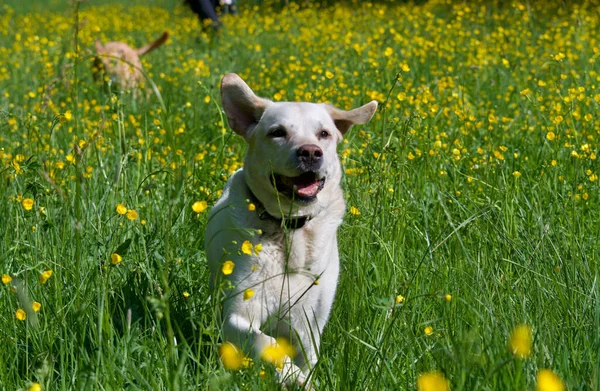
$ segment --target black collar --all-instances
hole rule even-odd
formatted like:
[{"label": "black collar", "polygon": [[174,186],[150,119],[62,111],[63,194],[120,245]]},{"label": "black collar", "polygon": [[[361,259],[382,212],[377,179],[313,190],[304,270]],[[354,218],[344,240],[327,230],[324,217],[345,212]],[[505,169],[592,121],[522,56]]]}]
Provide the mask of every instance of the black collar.
[{"label": "black collar", "polygon": [[301,229],[307,222],[311,220],[312,216],[304,216],[292,218],[279,218],[275,217],[268,213],[268,212],[262,203],[261,203],[248,186],[247,186],[253,202],[256,207],[256,212],[258,213],[259,219],[266,221],[271,221],[286,229],[291,230]]},{"label": "black collar", "polygon": [[293,230],[300,229],[306,224],[306,222],[310,220],[310,216],[305,216],[294,218],[277,218],[269,214],[266,209],[258,215],[261,220],[269,220],[289,230]]}]

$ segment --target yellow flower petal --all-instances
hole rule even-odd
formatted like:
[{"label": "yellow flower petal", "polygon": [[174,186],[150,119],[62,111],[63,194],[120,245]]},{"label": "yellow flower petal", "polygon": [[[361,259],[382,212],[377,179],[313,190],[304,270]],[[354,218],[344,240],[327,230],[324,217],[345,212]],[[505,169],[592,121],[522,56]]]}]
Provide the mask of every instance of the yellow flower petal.
[{"label": "yellow flower petal", "polygon": [[349,211],[350,211],[351,214],[355,215],[359,215],[361,214],[357,207],[352,206]]},{"label": "yellow flower petal", "polygon": [[543,369],[538,372],[536,377],[537,383],[536,387],[537,391],[565,391],[565,386],[563,382],[558,375],[557,375],[551,370],[547,369]]},{"label": "yellow flower petal", "polygon": [[220,346],[219,351],[221,360],[225,368],[232,370],[237,370],[243,365],[244,355],[236,346],[228,342],[226,342]]},{"label": "yellow flower petal", "polygon": [[26,320],[26,312],[22,309],[18,309],[15,314],[16,319],[23,321]]},{"label": "yellow flower petal", "polygon": [[127,208],[122,204],[118,204],[116,208],[117,213],[121,215],[125,215],[127,212]]},{"label": "yellow flower petal", "polygon": [[255,294],[255,292],[251,289],[246,289],[244,292],[243,297],[245,301],[248,300],[250,300]]},{"label": "yellow flower petal", "polygon": [[252,255],[252,251],[253,247],[252,243],[249,241],[247,240],[243,242],[241,249],[242,253],[249,255]]},{"label": "yellow flower petal", "polygon": [[50,277],[52,276],[53,272],[52,270],[46,270],[40,275],[39,280],[41,284],[45,284]]},{"label": "yellow flower petal", "polygon": [[436,371],[425,373],[420,375],[417,380],[417,391],[450,391],[450,383],[444,376],[440,371]]},{"label": "yellow flower petal", "polygon": [[30,198],[25,198],[21,203],[24,209],[28,211],[32,209],[34,205],[34,200]]},{"label": "yellow flower petal", "polygon": [[12,281],[12,277],[10,275],[4,274],[2,276],[2,283],[6,285],[7,284],[8,284]]},{"label": "yellow flower petal", "polygon": [[207,209],[207,202],[205,201],[196,201],[192,206],[192,210],[196,213],[201,213]]},{"label": "yellow flower petal", "polygon": [[122,258],[119,254],[115,253],[114,252],[111,256],[111,263],[114,265],[116,265],[122,262]]},{"label": "yellow flower petal", "polygon": [[224,262],[221,270],[224,275],[228,275],[232,274],[233,271],[235,266],[234,262],[230,260]]},{"label": "yellow flower petal", "polygon": [[132,221],[137,219],[138,217],[138,213],[134,210],[128,210],[126,215],[127,219],[132,220]]},{"label": "yellow flower petal", "polygon": [[39,383],[35,382],[29,387],[28,391],[41,391],[42,389],[41,385]]},{"label": "yellow flower petal", "polygon": [[522,359],[528,358],[530,356],[532,347],[532,328],[528,325],[522,324],[515,327],[511,334],[509,341],[509,349],[517,358]]},{"label": "yellow flower petal", "polygon": [[268,346],[261,352],[262,359],[271,363],[280,368],[283,364],[287,356],[288,357],[295,357],[295,350],[291,344],[287,340],[283,338],[278,338],[276,343]]},{"label": "yellow flower petal", "polygon": [[38,312],[41,308],[42,304],[36,301],[35,300],[32,304],[32,310],[33,308],[34,312]]}]

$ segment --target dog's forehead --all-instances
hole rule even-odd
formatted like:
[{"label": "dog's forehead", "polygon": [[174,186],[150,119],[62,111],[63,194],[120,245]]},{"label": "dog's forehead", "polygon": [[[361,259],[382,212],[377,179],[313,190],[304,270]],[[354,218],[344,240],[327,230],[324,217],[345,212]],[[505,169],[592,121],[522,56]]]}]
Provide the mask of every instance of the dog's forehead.
[{"label": "dog's forehead", "polygon": [[293,127],[297,126],[305,128],[320,127],[332,125],[333,121],[331,117],[326,109],[325,105],[305,102],[275,102],[266,109],[261,119],[264,125],[268,127],[276,124]]}]

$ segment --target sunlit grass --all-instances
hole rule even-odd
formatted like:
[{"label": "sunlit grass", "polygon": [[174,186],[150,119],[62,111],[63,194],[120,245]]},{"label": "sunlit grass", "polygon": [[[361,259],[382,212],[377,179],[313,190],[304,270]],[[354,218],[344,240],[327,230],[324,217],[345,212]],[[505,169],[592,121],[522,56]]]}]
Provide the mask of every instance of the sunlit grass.
[{"label": "sunlit grass", "polygon": [[[244,143],[227,128],[220,107],[218,81],[227,72],[238,72],[258,94],[276,100],[326,101],[347,109],[377,98],[381,109],[367,126],[354,128],[340,146],[348,211],[339,235],[342,266],[339,288],[331,319],[324,332],[321,358],[315,370],[316,389],[403,389],[504,390],[566,385],[570,389],[596,389],[599,383],[600,309],[597,285],[600,237],[598,140],[600,136],[600,21],[595,5],[556,5],[544,2],[487,4],[435,1],[420,5],[379,2],[340,2],[334,6],[243,7],[238,17],[225,17],[221,33],[204,32],[193,15],[169,2],[158,7],[82,4],[78,14],[78,51],[74,45],[74,8],[50,2],[47,12],[28,12],[19,4],[0,6],[0,271],[2,275],[0,333],[5,351],[0,357],[0,388],[85,389],[274,389],[273,367],[267,364],[224,366],[219,358],[221,342],[209,290],[203,240],[207,214],[229,176],[242,165]],[[139,48],[166,29],[172,36],[165,46],[143,58],[144,70],[160,92],[135,103],[130,94],[112,91],[92,81],[93,41],[121,40]]]}]

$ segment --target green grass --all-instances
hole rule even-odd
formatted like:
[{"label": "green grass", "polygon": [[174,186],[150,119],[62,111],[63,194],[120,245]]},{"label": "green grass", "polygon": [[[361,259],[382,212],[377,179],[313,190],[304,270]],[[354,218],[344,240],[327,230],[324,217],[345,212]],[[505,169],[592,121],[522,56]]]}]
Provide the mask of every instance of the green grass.
[{"label": "green grass", "polygon": [[[325,329],[315,377],[318,390],[378,390],[415,389],[418,375],[440,369],[454,390],[529,390],[535,388],[539,369],[551,368],[572,391],[600,388],[600,308],[598,283],[600,239],[598,140],[600,136],[599,17],[593,5],[433,2],[424,5],[342,2],[334,6],[243,7],[239,17],[226,17],[221,33],[202,32],[197,19],[171,1],[127,7],[94,2],[80,5],[77,48],[73,45],[75,7],[52,1],[44,12],[10,0],[0,15],[0,271],[13,279],[0,287],[0,340],[5,350],[0,357],[0,390],[27,389],[36,381],[45,389],[276,389],[272,367],[256,362],[251,369],[227,371],[218,358],[219,335],[202,242],[208,211],[196,214],[190,206],[198,200],[213,205],[231,172],[240,167],[245,148],[241,139],[224,128],[217,83],[226,72],[239,72],[259,95],[280,100],[329,101],[346,110],[375,98],[381,103],[377,115],[367,126],[354,128],[339,149],[346,172],[342,183],[350,209],[338,234],[342,269],[331,320]],[[135,103],[129,93],[112,92],[93,81],[90,67],[94,39],[119,40],[140,46],[167,29],[172,33],[168,44],[144,58],[145,71],[161,93]],[[528,359],[516,359],[508,348],[509,335],[518,323],[532,326],[534,346]],[[133,222],[115,212],[119,203],[139,214]],[[25,322],[15,318],[19,307],[28,312]],[[46,269],[54,272],[44,285],[39,278]],[[112,266],[111,254],[120,253],[123,262]],[[31,211],[23,207],[25,197],[35,201]],[[32,300],[42,304],[38,313],[30,310]],[[395,305],[398,294],[406,300]]]}]

